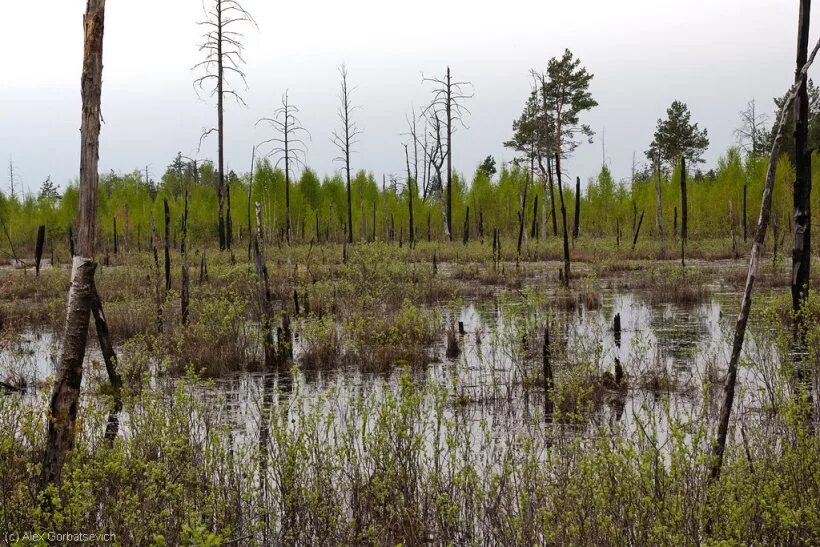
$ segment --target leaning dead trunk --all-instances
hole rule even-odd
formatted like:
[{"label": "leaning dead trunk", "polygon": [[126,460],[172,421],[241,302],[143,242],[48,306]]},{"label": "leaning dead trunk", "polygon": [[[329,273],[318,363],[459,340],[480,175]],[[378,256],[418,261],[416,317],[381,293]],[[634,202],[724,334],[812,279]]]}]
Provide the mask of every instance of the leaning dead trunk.
[{"label": "leaning dead trunk", "polygon": [[632,246],[632,251],[634,251],[636,247],[639,234],[644,216],[644,212],[643,209],[639,218],[637,226],[634,234]]},{"label": "leaning dead trunk", "polygon": [[96,218],[102,65],[105,0],[88,0],[84,22],[84,56],[81,85],[82,107],[78,236],[77,255],[73,260],[67,310],[67,316],[57,374],[50,401],[47,438],[42,477],[43,486],[60,482],[64,463],[69,450],[73,448],[78,407],[93,291]]},{"label": "leaning dead trunk", "polygon": [[104,313],[101,299],[92,278],[91,299],[91,310],[94,318],[95,326],[101,352],[112,389],[113,405],[109,413],[104,438],[109,444],[117,436],[119,428],[119,413],[122,408],[122,381],[117,369],[117,358],[113,348],[108,326]]},{"label": "leaning dead trunk", "polygon": [[724,398],[720,413],[716,440],[713,446],[710,474],[712,480],[718,479],[720,475],[733,403],[737,377],[737,370],[752,302],[752,293],[760,256],[764,242],[770,216],[773,189],[777,164],[781,151],[782,141],[786,126],[786,114],[794,101],[799,89],[800,77],[805,75],[813,62],[820,46],[819,40],[798,76],[797,81],[791,88],[784,101],[778,117],[778,124],[770,156],[763,192],[759,217],[750,255],[746,282],[740,310],[736,324],[732,351],[729,363],[724,391]]}]

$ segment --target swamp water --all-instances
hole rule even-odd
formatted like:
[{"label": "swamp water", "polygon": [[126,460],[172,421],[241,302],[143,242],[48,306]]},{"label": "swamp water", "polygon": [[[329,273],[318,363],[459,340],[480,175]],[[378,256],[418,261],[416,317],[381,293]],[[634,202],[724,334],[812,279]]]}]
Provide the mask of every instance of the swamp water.
[{"label": "swamp water", "polygon": [[[294,321],[296,368],[278,373],[236,373],[196,388],[208,409],[233,428],[237,439],[251,441],[258,436],[261,414],[275,407],[295,418],[317,402],[343,426],[348,407],[358,400],[382,401],[388,392],[396,391],[405,373],[418,384],[447,387],[443,415],[466,425],[477,442],[487,430],[494,435],[523,434],[540,436],[549,420],[544,414],[543,353],[544,326],[550,324],[551,362],[559,404],[566,414],[557,420],[563,434],[596,436],[600,429],[632,435],[650,428],[663,441],[671,419],[683,423],[704,418],[711,423],[719,410],[722,379],[730,354],[730,340],[738,298],[737,294],[714,292],[700,304],[655,304],[641,292],[622,292],[606,289],[589,310],[582,301],[570,306],[554,305],[556,295],[526,292],[501,294],[434,308],[445,333],[429,349],[427,366],[410,368],[399,366],[386,373],[368,373],[352,367],[330,367],[320,370],[299,370],[301,320]],[[0,374],[11,381],[22,380],[29,386],[27,397],[36,401],[40,385],[53,372],[58,352],[57,337],[50,333],[29,332],[0,352]],[[741,368],[740,416],[758,413],[765,407],[771,382],[766,373],[777,370],[778,359],[770,344],[750,334],[743,350],[754,366]],[[461,352],[456,358],[447,357],[447,329],[452,327]],[[89,339],[89,355],[97,375],[104,374],[92,335]],[[615,386],[612,382],[616,358],[624,366],[625,386]],[[614,342],[613,317],[620,313],[622,329],[620,347]],[[430,417],[437,411],[432,396],[423,404]],[[128,433],[128,416],[122,416],[123,432]]]}]

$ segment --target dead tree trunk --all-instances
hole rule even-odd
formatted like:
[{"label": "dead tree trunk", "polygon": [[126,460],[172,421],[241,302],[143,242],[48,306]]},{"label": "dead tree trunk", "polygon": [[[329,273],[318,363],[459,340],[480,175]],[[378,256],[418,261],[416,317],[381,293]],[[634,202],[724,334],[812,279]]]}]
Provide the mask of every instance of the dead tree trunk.
[{"label": "dead tree trunk", "polygon": [[580,177],[576,177],[575,212],[574,224],[573,231],[573,241],[579,237],[580,229],[580,208],[581,204]]},{"label": "dead tree trunk", "polygon": [[[239,103],[244,104],[242,97],[226,81],[226,75],[232,74],[244,80],[245,75],[240,66],[244,61],[242,54],[241,33],[234,30],[234,26],[243,22],[255,25],[253,18],[240,4],[237,0],[213,0],[213,5],[206,10],[206,20],[198,22],[208,30],[203,36],[204,40],[199,49],[205,54],[204,60],[194,66],[206,73],[194,81],[195,88],[202,89],[208,88],[211,94],[217,96],[217,127],[205,130],[200,137],[200,141],[215,130],[218,138],[218,169],[216,185],[218,208],[218,229],[220,250],[230,249],[232,233],[229,184],[226,184],[224,153],[224,100],[226,95],[232,95]],[[223,212],[227,193],[227,218]]]},{"label": "dead tree trunk", "polygon": [[264,242],[262,224],[261,205],[256,201],[255,209],[257,228],[254,242],[255,258],[255,267],[258,278],[258,302],[263,333],[263,345],[264,365],[269,368],[275,361],[275,351],[273,337],[271,299],[268,277],[268,273],[264,253]]},{"label": "dead tree trunk", "polygon": [[616,354],[614,367],[615,375],[615,381],[616,385],[621,386],[624,378],[624,371],[619,356],[621,345],[621,320],[620,313],[616,313],[614,317],[613,324],[614,337],[616,346]]},{"label": "dead tree trunk", "polygon": [[637,242],[645,211],[642,210],[634,235],[632,246],[632,251],[634,251],[636,247]]},{"label": "dead tree trunk", "polygon": [[81,84],[82,107],[78,237],[79,256],[73,259],[66,320],[57,374],[50,401],[47,438],[42,477],[43,486],[61,481],[63,465],[68,452],[73,447],[84,359],[92,304],[96,223],[101,90],[105,0],[88,0],[84,22],[84,55]]},{"label": "dead tree trunk", "polygon": [[738,253],[735,230],[735,220],[733,212],[733,204],[731,200],[730,200],[728,205],[729,209],[729,213],[730,225],[729,227],[730,231],[730,235],[732,246],[733,255],[736,260],[739,256]]},{"label": "dead tree trunk", "polygon": [[517,244],[517,255],[520,256],[524,235],[526,220],[525,216],[526,210],[526,204],[529,182],[529,175],[528,172],[525,176],[525,180],[524,189],[518,216],[519,216],[519,230]]},{"label": "dead tree trunk", "polygon": [[162,305],[164,298],[160,271],[159,258],[156,242],[156,230],[152,212],[151,217],[151,224],[150,243],[154,261],[152,275],[154,284],[156,315],[156,323],[157,333],[161,334],[163,330]]},{"label": "dead tree trunk", "polygon": [[688,234],[687,228],[688,214],[688,209],[686,183],[686,162],[685,157],[681,157],[681,171],[680,175],[681,199],[681,265],[685,267],[685,250]]},{"label": "dead tree trunk", "polygon": [[344,165],[347,199],[347,214],[346,237],[348,243],[353,244],[352,194],[351,187],[351,171],[350,162],[352,147],[361,131],[351,117],[355,107],[352,101],[352,90],[348,84],[348,73],[346,68],[343,64],[339,69],[341,80],[341,85],[339,97],[340,103],[338,114],[342,127],[340,131],[334,131],[332,139],[334,145],[338,148],[342,155],[337,159],[343,161]]},{"label": "dead tree trunk", "polygon": [[664,230],[663,215],[662,193],[661,188],[662,181],[661,178],[661,164],[660,151],[655,159],[656,163],[656,179],[655,183],[656,205],[656,218],[661,256],[666,257],[666,247]]},{"label": "dead tree trunk", "polygon": [[773,143],[762,196],[760,212],[749,260],[749,264],[744,292],[734,334],[733,346],[724,387],[724,399],[721,407],[716,440],[713,446],[710,474],[712,480],[719,479],[725,449],[736,384],[738,364],[742,349],[752,302],[752,293],[758,268],[758,263],[764,242],[770,216],[772,200],[772,192],[774,184],[777,164],[781,151],[783,137],[785,133],[788,109],[792,107],[800,87],[801,77],[805,76],[814,59],[820,46],[820,41],[818,41],[787,95],[779,112],[777,129]]},{"label": "dead tree trunk", "polygon": [[94,284],[91,288],[91,310],[94,318],[95,326],[101,352],[112,389],[113,405],[108,417],[104,438],[110,443],[116,437],[119,427],[119,413],[122,408],[122,380],[117,369],[117,361],[103,309],[101,299]]},{"label": "dead tree trunk", "polygon": [[39,276],[44,245],[45,237],[45,226],[41,224],[38,228],[36,241],[35,256],[35,266],[36,276]]},{"label": "dead tree trunk", "polygon": [[[251,201],[252,197],[253,181],[255,162],[255,157],[256,145],[252,149],[252,157],[247,199],[247,222],[248,244],[248,261],[252,261],[252,252],[254,236],[252,230],[252,222]],[[317,243],[318,241],[318,215],[317,217]]]},{"label": "dead tree trunk", "polygon": [[188,185],[186,180],[184,196],[184,205],[181,230],[181,241],[180,250],[182,266],[181,273],[181,288],[180,297],[181,321],[183,325],[188,325],[189,309],[190,282],[189,275],[188,250],[187,239],[188,215]]},{"label": "dead tree trunk", "polygon": [[207,263],[206,258],[206,249],[203,243],[202,255],[201,256],[200,266],[199,283],[201,284],[208,279]]},{"label": "dead tree trunk", "polygon": [[563,228],[563,248],[564,260],[563,281],[564,287],[569,287],[570,283],[570,256],[566,209],[563,194],[561,173],[560,166],[560,153],[555,153],[555,169],[557,178]]},{"label": "dead tree trunk", "polygon": [[554,184],[552,167],[552,163],[549,158],[547,161],[547,173],[549,184],[550,200],[551,212],[553,235],[555,238],[558,235],[556,207],[554,195]]},{"label": "dead tree trunk", "polygon": [[531,229],[530,238],[536,240],[537,240],[538,236],[537,212],[538,210],[538,195],[536,194],[534,198],[533,209],[533,215]]},{"label": "dead tree trunk", "polygon": [[470,210],[468,205],[466,209],[466,213],[465,218],[463,229],[463,244],[466,245],[469,241],[470,234],[469,215]]},{"label": "dead tree trunk", "polygon": [[[791,291],[793,311],[795,318],[794,327],[795,349],[792,354],[798,383],[802,386],[805,382],[805,374],[803,357],[806,353],[806,314],[800,312],[808,300],[810,281],[811,245],[811,188],[812,184],[811,161],[812,151],[808,147],[808,137],[810,120],[807,84],[807,75],[800,72],[807,59],[809,39],[811,0],[800,0],[797,49],[797,66],[796,83],[799,87],[796,96],[794,108],[795,127],[794,131],[796,176],[794,185],[793,202],[793,217],[794,225],[792,259],[792,276]],[[811,391],[809,385],[807,391]]]},{"label": "dead tree trunk", "polygon": [[409,160],[408,146],[404,145],[406,161],[408,198],[409,212],[409,230],[408,235],[410,248],[413,248],[415,241],[415,233],[414,212],[413,203],[414,199],[413,180],[411,176]]},{"label": "dead tree trunk", "polygon": [[746,243],[748,234],[747,213],[747,185],[748,184],[744,183],[743,190],[743,219],[742,217],[743,225],[743,239]]},{"label": "dead tree trunk", "polygon": [[166,294],[171,288],[171,271],[170,248],[170,213],[167,198],[164,202],[165,237],[164,244],[164,256],[165,288]]},{"label": "dead tree trunk", "polygon": [[124,231],[124,249],[126,252],[130,252],[130,223],[129,208],[126,202],[124,209],[125,222]]},{"label": "dead tree trunk", "polygon": [[446,121],[447,143],[447,183],[446,192],[447,196],[446,219],[446,224],[448,233],[449,241],[452,241],[452,123],[453,119],[452,114],[452,92],[450,66],[448,66],[446,72]]},{"label": "dead tree trunk", "polygon": [[225,175],[224,160],[224,69],[223,38],[224,18],[222,0],[216,0],[215,9],[217,24],[217,101],[218,121],[217,129],[218,147],[218,175],[217,188],[218,210],[218,226],[220,250],[225,250],[227,243],[224,214],[223,210],[224,204]]},{"label": "dead tree trunk", "polygon": [[673,214],[673,237],[677,239],[678,233],[678,211],[677,207],[674,207]]}]

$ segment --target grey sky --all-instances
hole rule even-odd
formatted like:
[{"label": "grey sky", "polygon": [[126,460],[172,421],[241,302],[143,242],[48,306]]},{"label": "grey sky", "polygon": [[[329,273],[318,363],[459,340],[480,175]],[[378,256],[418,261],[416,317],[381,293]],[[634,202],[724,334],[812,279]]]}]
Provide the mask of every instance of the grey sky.
[{"label": "grey sky", "polygon": [[[793,77],[797,0],[590,0],[570,2],[515,0],[496,2],[457,0],[418,0],[404,4],[374,0],[276,2],[268,0],[244,0],[244,5],[256,18],[260,30],[246,28],[247,110],[230,102],[226,115],[226,160],[230,169],[247,171],[253,145],[270,135],[256,120],[273,112],[286,88],[300,109],[303,123],[312,135],[306,161],[322,175],[336,170],[330,132],[337,124],[338,65],[344,62],[350,71],[362,134],[352,166],[376,173],[402,173],[405,114],[429,100],[429,86],[421,85],[422,74],[439,75],[449,63],[455,76],[475,84],[466,129],[454,137],[454,168],[469,174],[486,154],[508,161],[513,155],[500,144],[510,137],[512,120],[519,115],[530,87],[529,69],[544,69],[547,60],[569,47],[595,76],[591,90],[600,105],[584,118],[596,130],[595,144],[581,146],[567,168],[584,181],[601,167],[601,137],[605,128],[606,158],[617,179],[629,177],[634,151],[641,162],[656,122],[674,98],[688,102],[695,120],[708,129],[711,145],[706,157],[708,166],[732,143],[739,112],[752,97],[771,116],[773,96],[784,93]],[[108,0],[106,24],[100,169],[127,172],[148,165],[157,180],[177,152],[194,155],[201,129],[215,125],[215,101],[209,96],[198,98],[192,87],[202,29],[195,24],[202,18],[202,0]],[[8,190],[7,162],[13,156],[17,176],[27,190],[36,191],[47,175],[62,186],[78,174],[80,80],[84,0],[29,0],[5,3],[0,25],[0,48],[4,53],[3,81],[0,85],[0,189]],[[204,145],[199,157],[215,157],[215,137]]]}]

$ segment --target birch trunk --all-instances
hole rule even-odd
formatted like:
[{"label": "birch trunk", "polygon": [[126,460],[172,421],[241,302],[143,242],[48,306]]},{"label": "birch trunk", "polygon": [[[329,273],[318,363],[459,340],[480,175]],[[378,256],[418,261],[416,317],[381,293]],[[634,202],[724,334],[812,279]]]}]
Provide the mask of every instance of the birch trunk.
[{"label": "birch trunk", "polygon": [[105,0],[88,0],[84,22],[84,55],[81,84],[82,107],[78,237],[77,256],[73,259],[66,320],[57,374],[50,401],[46,450],[43,466],[43,485],[60,482],[64,463],[68,453],[73,447],[89,322],[91,310],[93,289],[97,194],[99,138],[101,118],[100,113]]}]

